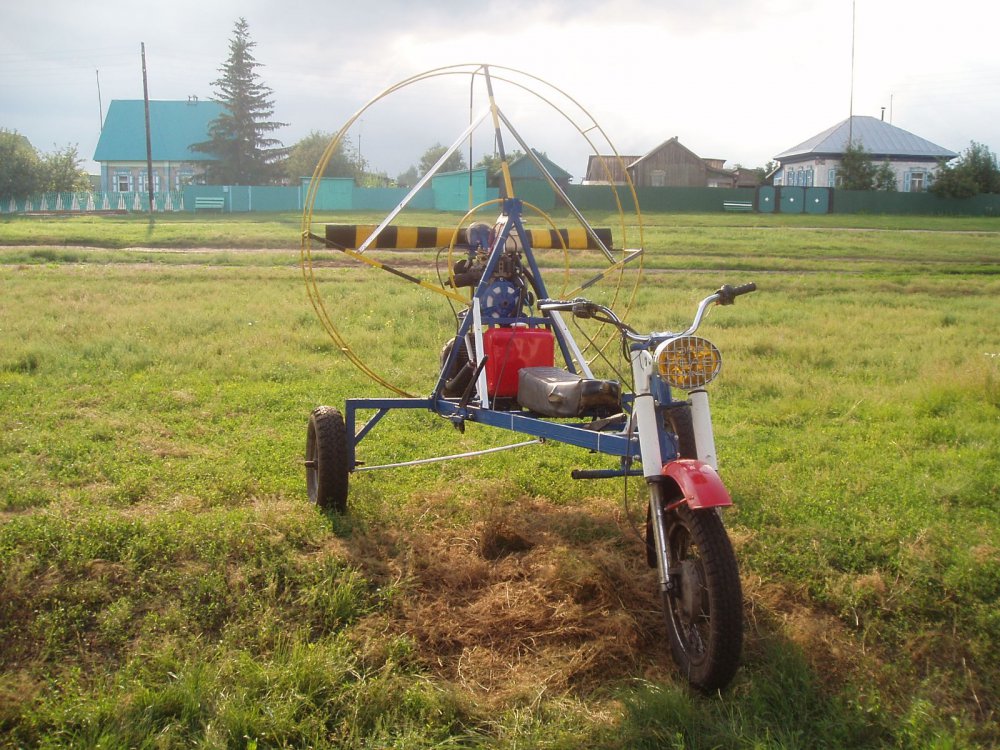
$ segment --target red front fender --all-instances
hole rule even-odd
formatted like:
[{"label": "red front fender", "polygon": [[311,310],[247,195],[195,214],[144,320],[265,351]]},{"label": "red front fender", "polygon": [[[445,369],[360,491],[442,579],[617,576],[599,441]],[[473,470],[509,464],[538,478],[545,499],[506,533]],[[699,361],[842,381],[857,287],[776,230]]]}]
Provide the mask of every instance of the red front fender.
[{"label": "red front fender", "polygon": [[683,497],[676,502],[686,502],[693,509],[698,509],[727,506],[732,506],[731,497],[716,471],[709,464],[693,459],[678,459],[664,465],[661,473],[675,482]]}]

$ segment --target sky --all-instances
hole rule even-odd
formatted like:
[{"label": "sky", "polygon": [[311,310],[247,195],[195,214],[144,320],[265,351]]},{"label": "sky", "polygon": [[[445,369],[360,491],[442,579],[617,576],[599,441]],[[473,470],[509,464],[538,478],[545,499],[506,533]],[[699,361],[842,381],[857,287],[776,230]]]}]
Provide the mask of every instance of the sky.
[{"label": "sky", "polygon": [[[753,168],[853,114],[879,117],[957,153],[975,141],[1000,150],[1000,56],[997,52],[1000,4],[975,0],[705,0],[511,0],[505,3],[420,0],[269,0],[174,0],[137,5],[51,1],[38,3],[0,1],[0,128],[20,132],[42,153],[74,144],[90,172],[103,115],[113,99],[142,99],[140,44],[145,43],[150,99],[211,99],[238,17],[247,19],[262,82],[272,90],[276,120],[287,124],[275,134],[287,146],[313,131],[335,132],[388,87],[426,70],[463,63],[485,63],[527,72],[552,85],[530,97],[517,87],[497,94],[497,103],[527,142],[581,180],[592,148],[579,134],[581,121],[597,123],[619,153],[642,155],[672,136],[699,155]],[[470,119],[470,79],[455,76],[431,80],[380,100],[362,114],[345,135],[373,169],[395,177],[436,143],[452,144]],[[473,160],[494,149],[489,120],[473,137]],[[588,117],[553,110],[539,95],[562,107],[561,91],[583,106]],[[485,100],[474,92],[473,110],[478,114]]]}]

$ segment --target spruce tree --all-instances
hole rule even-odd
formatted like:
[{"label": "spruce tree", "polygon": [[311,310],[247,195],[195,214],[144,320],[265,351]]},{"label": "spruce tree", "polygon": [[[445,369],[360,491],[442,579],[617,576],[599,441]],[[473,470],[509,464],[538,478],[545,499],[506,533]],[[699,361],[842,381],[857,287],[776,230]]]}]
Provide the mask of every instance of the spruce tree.
[{"label": "spruce tree", "polygon": [[288,153],[280,141],[267,135],[286,124],[270,120],[274,113],[271,89],[262,83],[256,69],[261,66],[251,52],[257,44],[250,40],[247,21],[241,17],[235,24],[228,58],[220,69],[221,77],[211,84],[216,88],[216,98],[225,108],[224,112],[209,124],[210,140],[193,145],[192,149],[214,155],[218,160],[207,165],[206,178],[209,183],[240,185],[268,184],[281,178],[280,163]]}]

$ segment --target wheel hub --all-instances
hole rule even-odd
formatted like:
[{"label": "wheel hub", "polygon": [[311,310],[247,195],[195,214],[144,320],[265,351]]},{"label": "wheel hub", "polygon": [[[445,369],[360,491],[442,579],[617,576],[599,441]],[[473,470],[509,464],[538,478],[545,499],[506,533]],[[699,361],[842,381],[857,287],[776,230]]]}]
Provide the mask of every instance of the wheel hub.
[{"label": "wheel hub", "polygon": [[698,561],[688,559],[681,562],[680,567],[680,586],[679,599],[683,618],[689,622],[693,622],[708,614],[707,588],[705,584],[702,567]]}]

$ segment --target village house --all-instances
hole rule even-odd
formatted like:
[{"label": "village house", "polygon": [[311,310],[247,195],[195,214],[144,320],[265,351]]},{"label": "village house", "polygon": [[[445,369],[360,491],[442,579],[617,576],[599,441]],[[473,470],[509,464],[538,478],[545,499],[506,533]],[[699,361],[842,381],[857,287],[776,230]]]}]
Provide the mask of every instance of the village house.
[{"label": "village house", "polygon": [[624,184],[626,171],[636,187],[730,187],[745,186],[748,181],[757,184],[750,170],[733,170],[724,168],[725,159],[702,158],[682,144],[675,135],[642,156],[624,155],[620,157],[592,155],[589,160],[584,184]]},{"label": "village house", "polygon": [[[186,101],[149,101],[150,135],[154,192],[175,191],[198,181],[206,163],[215,159],[212,155],[191,150],[191,145],[209,140],[209,124],[224,112],[222,103],[191,98]],[[109,192],[147,192],[148,186],[144,100],[113,100],[109,107],[93,159],[101,165],[100,189]]]},{"label": "village house", "polygon": [[853,116],[774,157],[780,166],[773,174],[775,186],[837,187],[837,173],[848,144],[852,141],[863,146],[875,166],[886,161],[895,173],[897,190],[901,192],[921,192],[927,189],[939,164],[955,158],[958,154],[875,117],[867,116]]}]

